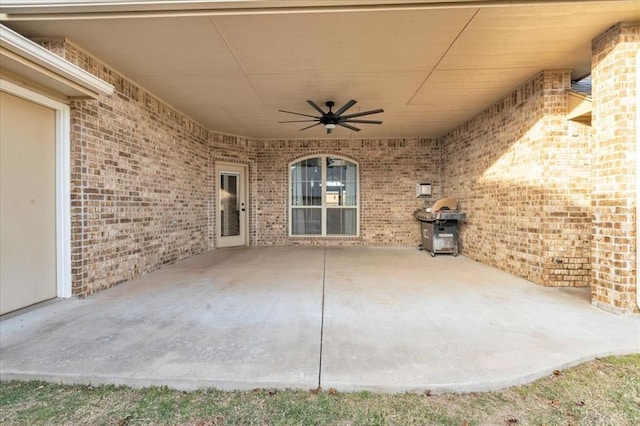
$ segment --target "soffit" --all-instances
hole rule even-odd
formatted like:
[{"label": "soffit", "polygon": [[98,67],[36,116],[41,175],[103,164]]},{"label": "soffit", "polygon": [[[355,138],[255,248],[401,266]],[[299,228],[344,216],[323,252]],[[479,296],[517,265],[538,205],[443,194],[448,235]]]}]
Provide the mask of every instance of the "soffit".
[{"label": "soffit", "polygon": [[[56,20],[6,21],[7,25],[30,37],[66,37],[170,104],[211,130],[257,138],[327,138],[321,126],[302,132],[297,131],[305,123],[277,124],[297,117],[281,113],[277,109],[313,114],[305,99],[311,99],[321,105],[327,100],[334,100],[339,107],[351,98],[359,100],[352,112],[383,107],[386,112],[371,117],[385,121],[382,125],[362,125],[359,134],[341,128],[329,137],[436,137],[458,126],[544,69],[572,69],[576,78],[589,72],[591,40],[619,21],[640,21],[640,3],[624,1],[568,3],[525,7],[481,7],[483,2],[467,1],[454,8],[345,12],[281,13],[138,18],[89,19],[69,18]],[[342,1],[328,4],[382,3]]]},{"label": "soffit", "polygon": [[567,119],[573,120],[581,122],[586,122],[590,123],[592,112],[592,102],[590,97],[573,91],[568,91],[568,106]]}]

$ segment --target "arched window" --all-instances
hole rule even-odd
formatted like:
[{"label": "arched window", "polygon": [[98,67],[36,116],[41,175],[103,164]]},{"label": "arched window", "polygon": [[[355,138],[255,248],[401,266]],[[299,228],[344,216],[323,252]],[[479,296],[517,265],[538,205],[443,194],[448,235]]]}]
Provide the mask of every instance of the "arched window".
[{"label": "arched window", "polygon": [[358,236],[359,229],[358,164],[342,157],[322,155],[303,159],[290,164],[290,200],[289,204],[290,236]]}]

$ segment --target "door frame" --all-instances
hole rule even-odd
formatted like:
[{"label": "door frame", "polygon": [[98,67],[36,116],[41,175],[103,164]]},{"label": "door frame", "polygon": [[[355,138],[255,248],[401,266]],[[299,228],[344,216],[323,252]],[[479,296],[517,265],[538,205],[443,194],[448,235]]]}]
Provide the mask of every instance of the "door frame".
[{"label": "door frame", "polygon": [[[215,206],[214,210],[216,227],[215,244],[216,248],[240,246],[248,246],[248,220],[249,216],[248,189],[248,167],[246,164],[223,162],[215,162]],[[221,237],[221,223],[219,215],[220,211],[220,180],[223,172],[234,173],[238,173],[240,176],[239,188],[240,196],[240,202],[244,204],[244,210],[240,211],[240,237]],[[237,238],[238,243],[223,240],[223,238]]]},{"label": "door frame", "polygon": [[55,157],[56,219],[56,296],[60,298],[68,298],[72,296],[71,275],[71,238],[70,179],[71,175],[70,140],[70,107],[65,104],[41,94],[3,79],[0,79],[0,90],[4,92],[51,109],[55,111],[56,139]]}]

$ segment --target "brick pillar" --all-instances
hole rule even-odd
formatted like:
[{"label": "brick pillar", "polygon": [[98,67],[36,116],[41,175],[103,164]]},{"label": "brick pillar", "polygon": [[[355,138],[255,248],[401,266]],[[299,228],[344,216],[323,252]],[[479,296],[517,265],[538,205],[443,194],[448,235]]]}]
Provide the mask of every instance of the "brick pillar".
[{"label": "brick pillar", "polygon": [[637,53],[640,48],[640,24],[628,24],[622,23],[614,26],[594,40],[592,44],[592,97],[593,101],[592,124],[594,132],[594,144],[592,170],[593,191],[592,196],[593,221],[592,230],[592,304],[619,314],[635,314],[640,313],[636,303],[637,280],[636,273],[636,192],[637,152],[636,127]]},{"label": "brick pillar", "polygon": [[541,121],[543,132],[536,142],[540,151],[541,174],[537,178],[542,191],[541,209],[542,227],[540,231],[541,243],[542,284],[546,286],[589,286],[590,270],[590,240],[591,214],[590,199],[588,195],[590,179],[590,139],[586,134],[576,137],[569,133],[569,122],[567,121],[568,97],[566,90],[571,87],[571,75],[569,71],[544,71],[544,114]]}]

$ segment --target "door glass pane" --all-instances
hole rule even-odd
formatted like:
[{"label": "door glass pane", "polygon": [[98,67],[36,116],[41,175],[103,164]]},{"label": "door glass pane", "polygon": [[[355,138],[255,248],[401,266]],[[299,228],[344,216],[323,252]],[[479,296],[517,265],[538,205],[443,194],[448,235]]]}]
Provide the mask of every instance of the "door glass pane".
[{"label": "door glass pane", "polygon": [[321,224],[322,210],[319,208],[294,208],[292,211],[292,235],[320,235],[322,231]]},{"label": "door glass pane", "polygon": [[357,210],[353,208],[327,208],[327,235],[357,235]]},{"label": "door glass pane", "polygon": [[221,236],[236,236],[240,235],[240,213],[238,187],[239,176],[235,174],[222,173],[220,181],[220,222]]}]

